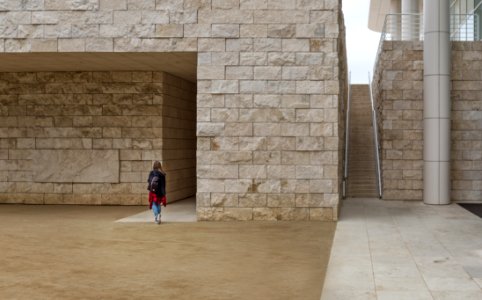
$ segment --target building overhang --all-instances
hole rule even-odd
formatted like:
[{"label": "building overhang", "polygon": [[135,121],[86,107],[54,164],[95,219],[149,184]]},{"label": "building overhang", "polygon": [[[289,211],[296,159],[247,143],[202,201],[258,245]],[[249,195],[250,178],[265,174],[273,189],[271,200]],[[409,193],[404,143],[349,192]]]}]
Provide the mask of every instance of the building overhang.
[{"label": "building overhang", "polygon": [[56,71],[163,71],[182,78],[192,82],[196,82],[197,52],[135,52],[129,53],[113,52],[34,52],[32,53],[0,53],[0,72],[42,72],[47,71],[51,72]]},{"label": "building overhang", "polygon": [[382,32],[386,15],[390,13],[391,0],[371,0],[370,3],[369,17],[368,26],[369,29],[378,32]]}]

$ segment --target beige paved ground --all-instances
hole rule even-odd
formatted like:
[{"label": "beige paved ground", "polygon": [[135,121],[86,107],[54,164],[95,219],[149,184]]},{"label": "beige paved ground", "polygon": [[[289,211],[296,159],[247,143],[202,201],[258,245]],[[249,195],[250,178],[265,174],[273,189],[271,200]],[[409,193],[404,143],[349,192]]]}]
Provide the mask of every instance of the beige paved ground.
[{"label": "beige paved ground", "polygon": [[104,207],[0,205],[0,299],[308,299],[319,299],[330,247],[335,227],[335,223],[299,222],[257,223],[166,223],[159,226],[152,223],[118,223],[113,221],[144,211],[146,207]]}]

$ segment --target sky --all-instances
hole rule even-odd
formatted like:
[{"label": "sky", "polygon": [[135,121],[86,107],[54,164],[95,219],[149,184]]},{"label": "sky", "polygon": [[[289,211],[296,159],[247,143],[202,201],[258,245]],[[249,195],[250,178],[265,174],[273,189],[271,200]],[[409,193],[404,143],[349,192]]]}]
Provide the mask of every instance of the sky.
[{"label": "sky", "polygon": [[368,72],[372,73],[374,62],[380,39],[380,33],[375,32],[368,29],[368,13],[370,0],[343,0],[343,8],[346,30],[347,51],[349,70],[351,73],[351,83],[368,83]]}]

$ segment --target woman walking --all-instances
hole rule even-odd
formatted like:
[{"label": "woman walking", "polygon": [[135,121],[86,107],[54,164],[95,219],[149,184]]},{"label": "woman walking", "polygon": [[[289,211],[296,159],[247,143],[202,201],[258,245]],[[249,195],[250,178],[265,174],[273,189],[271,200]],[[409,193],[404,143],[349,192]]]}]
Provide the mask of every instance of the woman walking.
[{"label": "woman walking", "polygon": [[153,169],[149,174],[148,180],[149,200],[149,208],[153,210],[154,220],[157,224],[161,224],[161,204],[165,207],[167,202],[166,195],[166,178],[165,180],[166,174],[163,169],[161,164],[159,161],[155,161],[153,165]]}]

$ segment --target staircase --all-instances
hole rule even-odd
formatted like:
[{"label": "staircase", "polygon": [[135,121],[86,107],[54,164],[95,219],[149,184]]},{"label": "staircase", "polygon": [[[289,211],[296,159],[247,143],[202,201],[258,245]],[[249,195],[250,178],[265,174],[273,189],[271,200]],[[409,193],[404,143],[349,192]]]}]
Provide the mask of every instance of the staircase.
[{"label": "staircase", "polygon": [[353,198],[377,198],[376,166],[374,150],[374,142],[372,122],[371,106],[368,85],[351,85],[351,100],[349,134],[348,172],[347,189],[346,196]]}]

